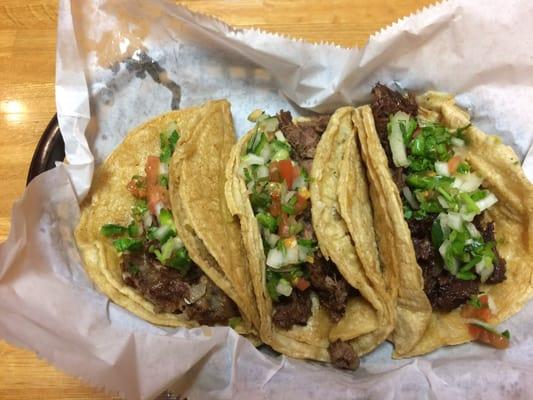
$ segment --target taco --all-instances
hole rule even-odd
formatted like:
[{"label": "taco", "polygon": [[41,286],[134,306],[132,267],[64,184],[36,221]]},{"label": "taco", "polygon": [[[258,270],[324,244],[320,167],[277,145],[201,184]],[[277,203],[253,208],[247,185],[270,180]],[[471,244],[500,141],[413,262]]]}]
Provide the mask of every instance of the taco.
[{"label": "taco", "polygon": [[[331,116],[293,119],[289,112],[282,111],[274,117],[259,110],[254,111],[248,119],[256,124],[233,148],[227,170],[226,195],[230,211],[239,218],[261,320],[260,335],[262,340],[276,350],[289,356],[330,362],[339,367],[356,369],[360,356],[367,353],[384,341],[393,329],[394,309],[392,299],[385,291],[372,224],[372,217],[363,168],[344,170],[345,164],[361,164],[356,150],[352,118],[353,108],[347,107],[338,110]],[[342,207],[361,216],[354,240],[350,237],[349,228],[339,214]],[[339,200],[336,189],[347,186],[355,193],[354,198]]]},{"label": "taco", "polygon": [[225,202],[224,190],[225,174],[225,163],[235,139],[229,103],[222,100],[208,102],[204,106],[170,112],[153,119],[133,130],[96,171],[90,193],[81,206],[81,217],[75,235],[87,273],[101,291],[113,301],[146,320],[159,325],[193,327],[203,324],[209,325],[228,324],[245,333],[252,332],[254,325],[259,326],[259,317],[256,309],[238,223],[233,220]]},{"label": "taco", "polygon": [[398,299],[396,325],[393,336],[396,357],[424,354],[440,347],[477,340],[498,348],[506,348],[509,343],[509,332],[497,332],[495,325],[519,311],[531,296],[533,287],[533,188],[525,176],[514,151],[494,136],[487,135],[471,124],[469,114],[458,107],[452,95],[431,91],[416,97],[412,94],[403,95],[378,83],[373,90],[374,99],[371,106],[357,107],[354,120],[363,160],[367,170],[379,249],[385,264],[397,271],[397,279],[388,282],[390,293]]}]

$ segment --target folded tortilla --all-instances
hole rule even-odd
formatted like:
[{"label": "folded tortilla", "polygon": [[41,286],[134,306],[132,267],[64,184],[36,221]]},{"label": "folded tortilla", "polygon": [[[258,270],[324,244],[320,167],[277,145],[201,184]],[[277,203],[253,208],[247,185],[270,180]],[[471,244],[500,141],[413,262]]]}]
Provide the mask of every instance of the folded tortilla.
[{"label": "folded tortilla", "polygon": [[227,208],[224,195],[225,163],[235,139],[229,103],[224,100],[209,102],[202,106],[166,113],[149,121],[133,130],[96,171],[90,193],[83,203],[80,222],[75,233],[86,271],[97,287],[113,301],[147,321],[159,325],[193,327],[199,325],[197,321],[189,320],[184,314],[157,312],[153,304],[138,291],[123,281],[120,265],[120,258],[109,239],[102,236],[100,232],[101,226],[108,223],[127,225],[130,219],[130,210],[135,200],[126,187],[132,176],[143,174],[147,156],[160,154],[160,135],[170,123],[175,123],[181,137],[169,165],[169,184],[170,202],[177,233],[187,248],[190,257],[203,273],[230,297],[239,309],[244,322],[237,327],[244,333],[253,331],[253,325],[259,326],[259,318],[251,288],[248,267],[242,244],[238,223],[233,220]]},{"label": "folded tortilla", "polygon": [[[371,199],[374,211],[374,224],[378,240],[378,246],[385,264],[396,271],[387,282],[391,294],[397,298],[397,314],[395,330],[392,336],[395,346],[394,357],[406,357],[428,353],[442,346],[461,344],[471,340],[467,325],[458,308],[448,312],[434,312],[425,293],[421,267],[417,263],[410,231],[404,218],[401,197],[390,172],[386,155],[380,143],[374,122],[372,111],[368,105],[356,109],[354,121],[364,163],[367,169]],[[497,309],[493,322],[499,323],[519,311],[533,294],[533,187],[526,178],[514,151],[497,137],[488,135],[472,125],[463,132],[467,140],[465,159],[483,179],[483,186],[496,195],[498,202],[486,211],[494,223],[498,251],[507,263],[506,281],[496,284],[482,284],[480,289],[492,297]],[[471,123],[468,113],[458,107],[452,95],[431,91],[417,97],[419,112],[425,119],[439,123],[450,129],[465,127]]]},{"label": "folded tortilla", "polygon": [[[337,340],[348,341],[359,356],[367,353],[384,341],[393,329],[394,321],[393,299],[387,294],[381,272],[372,223],[372,218],[366,185],[366,180],[356,146],[352,118],[353,108],[346,107],[338,110],[333,114],[316,150],[311,172],[310,182],[312,222],[319,246],[325,258],[333,261],[348,283],[359,291],[361,295],[348,301],[345,314],[339,322],[334,323],[315,295],[311,295],[312,313],[305,326],[295,326],[287,330],[276,328],[272,322],[273,302],[266,288],[266,259],[259,226],[253,211],[244,179],[240,171],[241,156],[245,153],[248,143],[255,135],[254,128],[241,139],[233,149],[227,168],[226,198],[231,212],[239,218],[261,321],[260,330],[261,340],[280,352],[293,357],[329,361],[328,345]],[[349,221],[341,218],[341,212],[354,217]],[[350,228],[356,233],[354,238],[350,238]]]}]

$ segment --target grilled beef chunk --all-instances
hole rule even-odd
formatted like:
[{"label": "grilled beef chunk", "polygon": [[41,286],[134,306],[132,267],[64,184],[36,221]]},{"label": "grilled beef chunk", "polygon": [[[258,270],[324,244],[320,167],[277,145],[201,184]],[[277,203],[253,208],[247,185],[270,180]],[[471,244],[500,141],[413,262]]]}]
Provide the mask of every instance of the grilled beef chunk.
[{"label": "grilled beef chunk", "polygon": [[272,319],[275,326],[281,329],[289,329],[293,327],[293,325],[306,325],[308,320],[311,315],[311,307],[312,305],[310,297],[310,291],[308,290],[302,291],[295,289],[289,297],[281,296],[280,301],[276,303]]},{"label": "grilled beef chunk", "polygon": [[478,294],[480,282],[479,280],[461,280],[443,270],[437,279],[437,283],[434,292],[430,293],[428,296],[432,305],[433,309],[440,311],[450,311],[465,303],[472,295]]},{"label": "grilled beef chunk", "polygon": [[404,180],[405,178],[402,169],[394,166],[392,159],[392,154],[388,138],[388,131],[387,126],[391,116],[397,112],[402,111],[412,116],[416,116],[418,112],[418,108],[415,97],[412,93],[407,97],[402,96],[401,94],[390,89],[386,86],[379,83],[373,88],[372,93],[374,100],[371,105],[374,120],[377,132],[379,136],[381,144],[386,153],[393,178],[400,191],[405,184]]},{"label": "grilled beef chunk", "polygon": [[162,265],[152,254],[146,251],[123,253],[121,265],[123,279],[126,284],[140,291],[145,298],[154,304],[156,312],[177,313],[185,313],[189,319],[195,320],[202,324],[226,323],[230,317],[238,316],[238,310],[232,300],[204,275],[198,267],[194,266],[185,276],[176,270]]},{"label": "grilled beef chunk", "polygon": [[[493,250],[496,257],[494,261],[494,268],[493,272],[487,280],[486,283],[493,284],[503,282],[506,278],[505,274],[506,272],[506,261],[499,255],[496,245]],[[490,222],[485,226],[483,226],[482,219],[483,214],[479,214],[481,215],[476,216],[473,222],[476,227],[481,234],[483,238],[486,242],[491,241],[495,241],[494,230],[494,222]]]},{"label": "grilled beef chunk", "polygon": [[329,121],[330,115],[320,115],[308,121],[302,121],[297,124],[293,123],[291,113],[283,110],[278,115],[278,119],[280,123],[280,129],[291,146],[293,150],[294,159],[298,162],[310,173],[313,159],[315,155],[316,149],[321,137],[325,130]]},{"label": "grilled beef chunk", "polygon": [[191,304],[184,307],[184,311],[189,319],[198,321],[201,324],[211,325],[227,323],[229,319],[239,315],[237,307],[231,299],[219,288],[211,281],[205,277],[200,278],[205,282],[205,294],[196,301]]},{"label": "grilled beef chunk", "polygon": [[168,268],[159,263],[157,259],[148,255],[144,252],[123,253],[121,265],[123,278],[126,284],[140,291],[145,298],[154,304],[156,312],[164,312],[169,313],[180,312],[185,304],[184,299],[190,295],[190,284],[184,280],[182,275],[176,270]]},{"label": "grilled beef chunk", "polygon": [[410,228],[417,261],[422,270],[424,281],[424,290],[434,310],[443,311],[449,311],[457,307],[465,302],[473,295],[478,293],[479,289],[480,281],[476,280],[468,281],[459,279],[452,275],[443,268],[441,260],[431,240],[431,228],[432,224],[435,219],[432,215],[421,220],[409,219],[408,224]]},{"label": "grilled beef chunk", "polygon": [[321,305],[327,309],[331,318],[334,322],[338,322],[344,315],[346,308],[347,301],[351,286],[338,271],[334,263],[325,259],[318,250],[313,263],[307,263],[311,286],[318,295]]},{"label": "grilled beef chunk", "polygon": [[358,356],[353,349],[348,343],[338,340],[329,345],[328,350],[331,358],[331,362],[335,367],[339,368],[355,370],[359,367],[360,361]]}]

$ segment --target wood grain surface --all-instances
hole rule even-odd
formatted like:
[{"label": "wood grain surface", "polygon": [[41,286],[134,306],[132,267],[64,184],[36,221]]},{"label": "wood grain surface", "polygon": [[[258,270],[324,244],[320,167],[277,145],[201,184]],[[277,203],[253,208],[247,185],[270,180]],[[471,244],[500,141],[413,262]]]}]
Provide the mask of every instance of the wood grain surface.
[{"label": "wood grain surface", "polygon": [[[22,194],[31,157],[40,135],[55,112],[54,85],[57,9],[57,0],[0,0],[0,175],[3,186],[0,198],[0,241],[5,241],[10,225],[11,206]],[[333,42],[346,47],[364,45],[371,33],[424,6],[431,4],[434,0],[331,0],[327,1],[283,0],[248,0],[242,1],[212,0],[191,0],[182,2],[193,10],[212,15],[238,27],[256,26],[263,29],[317,42]],[[115,398],[89,387],[76,378],[67,375],[37,357],[34,353],[14,347],[0,340],[0,399],[108,399]]]}]

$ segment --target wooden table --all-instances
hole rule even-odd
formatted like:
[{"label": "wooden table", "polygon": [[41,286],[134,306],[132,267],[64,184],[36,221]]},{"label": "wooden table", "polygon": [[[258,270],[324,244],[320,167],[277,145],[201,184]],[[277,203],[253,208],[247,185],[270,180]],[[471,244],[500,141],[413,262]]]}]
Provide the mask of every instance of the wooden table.
[{"label": "wooden table", "polygon": [[[0,173],[3,185],[0,200],[0,242],[6,239],[10,225],[11,204],[23,193],[28,167],[36,144],[47,124],[55,112],[54,82],[57,11],[57,0],[0,0]],[[182,2],[194,10],[216,16],[229,23],[241,27],[252,26],[314,41],[330,41],[348,47],[356,45],[363,46],[369,35],[399,18],[433,2],[433,0],[346,0],[312,1],[298,0],[264,1],[190,0]],[[0,399],[107,399],[112,398],[61,372],[38,358],[31,352],[13,347],[0,340]]]}]

